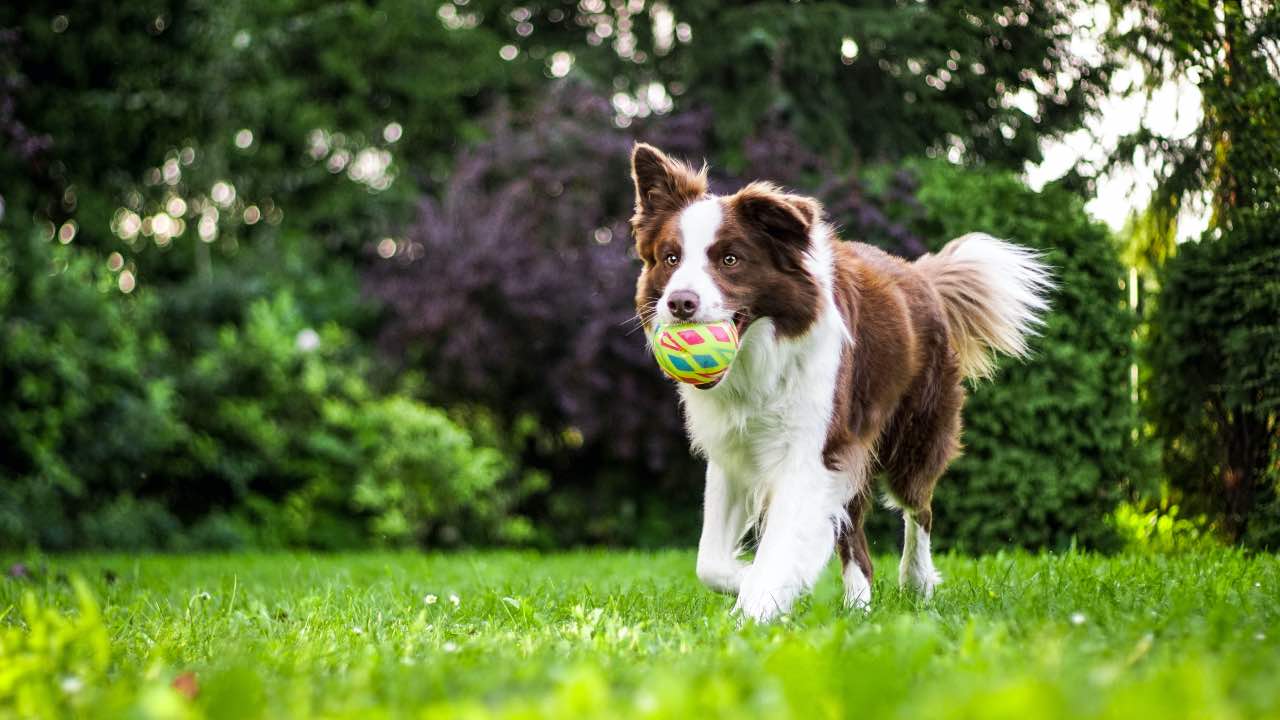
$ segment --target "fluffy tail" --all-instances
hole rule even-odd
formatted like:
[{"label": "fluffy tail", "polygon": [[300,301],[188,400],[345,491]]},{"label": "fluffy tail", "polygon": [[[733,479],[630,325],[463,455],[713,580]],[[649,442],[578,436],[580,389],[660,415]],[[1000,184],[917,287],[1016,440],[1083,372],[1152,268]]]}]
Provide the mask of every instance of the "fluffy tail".
[{"label": "fluffy tail", "polygon": [[939,253],[922,256],[914,263],[930,281],[941,297],[947,321],[963,374],[972,379],[990,377],[996,369],[996,351],[1023,359],[1029,354],[1026,338],[1037,333],[1049,306],[1046,296],[1054,285],[1049,268],[1037,252],[979,233],[972,233],[950,241]]}]

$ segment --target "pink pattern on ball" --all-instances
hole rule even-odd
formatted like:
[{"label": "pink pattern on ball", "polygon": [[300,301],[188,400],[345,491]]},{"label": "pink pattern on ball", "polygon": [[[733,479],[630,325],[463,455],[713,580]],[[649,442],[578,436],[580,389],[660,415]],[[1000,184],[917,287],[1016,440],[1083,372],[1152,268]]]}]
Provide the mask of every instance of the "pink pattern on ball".
[{"label": "pink pattern on ball", "polygon": [[700,334],[693,330],[685,330],[678,333],[680,337],[684,340],[687,345],[697,345],[703,343],[704,341]]}]

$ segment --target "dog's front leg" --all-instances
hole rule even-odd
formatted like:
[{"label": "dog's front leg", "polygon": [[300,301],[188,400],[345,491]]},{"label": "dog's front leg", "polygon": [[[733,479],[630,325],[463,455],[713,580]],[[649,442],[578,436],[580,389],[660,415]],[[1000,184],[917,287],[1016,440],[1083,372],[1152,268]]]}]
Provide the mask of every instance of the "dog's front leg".
[{"label": "dog's front leg", "polygon": [[848,499],[847,481],[823,467],[820,459],[815,462],[794,465],[773,477],[760,543],[754,561],[744,574],[735,611],[744,617],[763,622],[789,611],[795,600],[813,585],[833,553],[838,525]]},{"label": "dog's front leg", "polygon": [[739,559],[739,545],[745,532],[748,519],[745,501],[740,486],[730,483],[723,469],[714,462],[708,462],[704,503],[704,518],[697,559],[696,570],[699,580],[708,587],[717,591],[732,594],[737,593],[746,564]]}]

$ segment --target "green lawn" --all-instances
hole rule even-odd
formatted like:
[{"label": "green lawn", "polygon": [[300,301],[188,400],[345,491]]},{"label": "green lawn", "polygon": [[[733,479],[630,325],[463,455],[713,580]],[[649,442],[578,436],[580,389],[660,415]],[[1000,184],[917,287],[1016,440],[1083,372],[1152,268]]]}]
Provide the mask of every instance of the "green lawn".
[{"label": "green lawn", "polygon": [[[104,717],[511,717],[632,716],[690,718],[707,716],[961,718],[973,717],[1280,718],[1280,560],[1223,552],[1185,556],[1000,555],[981,558],[942,556],[938,563],[947,581],[929,604],[897,592],[893,558],[879,556],[874,609],[868,616],[842,611],[834,566],[796,614],[775,626],[738,628],[728,614],[732,599],[707,592],[696,583],[691,553],[589,552],[547,555],[513,553],[300,555],[6,557],[29,564],[30,578],[0,580],[0,716],[61,715]],[[170,687],[187,673],[194,673],[194,701]]]}]

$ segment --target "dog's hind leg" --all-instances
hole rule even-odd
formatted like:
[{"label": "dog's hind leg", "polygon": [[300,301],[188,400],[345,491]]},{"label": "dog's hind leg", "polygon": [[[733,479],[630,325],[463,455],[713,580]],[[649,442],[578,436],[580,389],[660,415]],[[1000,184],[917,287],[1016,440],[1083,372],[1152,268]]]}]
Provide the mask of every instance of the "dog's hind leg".
[{"label": "dog's hind leg", "polygon": [[899,570],[899,586],[910,588],[926,599],[931,597],[936,587],[941,581],[941,576],[935,568],[932,561],[930,545],[931,513],[930,509],[916,510],[908,510],[904,508],[904,548]]},{"label": "dog's hind leg", "polygon": [[910,588],[926,598],[930,598],[942,578],[934,566],[931,554],[931,534],[933,530],[932,497],[936,484],[950,462],[959,453],[960,412],[963,396],[959,385],[955,384],[940,392],[924,410],[907,416],[903,422],[896,422],[894,446],[885,463],[889,494],[892,504],[902,509],[904,522],[904,545],[899,571],[899,586]]},{"label": "dog's hind leg", "polygon": [[871,600],[873,569],[863,525],[866,513],[870,508],[870,497],[868,492],[859,492],[847,505],[849,523],[843,529],[837,544],[838,550],[842,564],[842,575],[844,587],[844,602],[846,607],[864,610],[869,609]]}]

